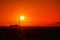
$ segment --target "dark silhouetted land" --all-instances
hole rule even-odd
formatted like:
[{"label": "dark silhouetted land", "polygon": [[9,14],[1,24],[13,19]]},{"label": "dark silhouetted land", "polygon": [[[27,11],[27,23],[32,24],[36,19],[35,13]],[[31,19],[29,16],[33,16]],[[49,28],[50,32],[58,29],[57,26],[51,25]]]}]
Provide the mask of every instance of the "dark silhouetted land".
[{"label": "dark silhouetted land", "polygon": [[60,26],[52,26],[44,27],[46,26],[42,27],[43,26],[39,27],[35,26],[37,27],[31,27],[19,28],[16,26],[15,28],[11,26],[12,27],[6,27],[2,26],[4,27],[0,27],[0,40],[59,40],[60,38],[59,34],[60,36]]}]

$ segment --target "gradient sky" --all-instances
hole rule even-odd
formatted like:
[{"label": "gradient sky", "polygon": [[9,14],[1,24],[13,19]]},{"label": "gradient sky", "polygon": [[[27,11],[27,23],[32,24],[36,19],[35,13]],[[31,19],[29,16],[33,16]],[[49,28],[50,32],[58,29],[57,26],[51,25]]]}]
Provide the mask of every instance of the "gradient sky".
[{"label": "gradient sky", "polygon": [[19,17],[23,15],[24,17],[25,15],[25,20],[22,22],[21,20],[21,25],[26,26],[38,26],[46,24],[50,24],[60,21],[60,14],[59,9],[60,1],[58,0],[0,0],[0,25],[5,25],[18,24],[19,22]]}]

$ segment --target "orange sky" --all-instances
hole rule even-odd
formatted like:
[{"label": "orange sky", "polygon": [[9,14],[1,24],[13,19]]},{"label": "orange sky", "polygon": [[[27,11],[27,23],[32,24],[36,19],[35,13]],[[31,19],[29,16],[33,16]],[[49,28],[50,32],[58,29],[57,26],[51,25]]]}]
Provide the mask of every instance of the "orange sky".
[{"label": "orange sky", "polygon": [[0,25],[5,25],[16,24],[17,22],[17,25],[19,21],[19,17],[23,15],[24,17],[25,15],[25,19],[22,23],[21,21],[21,25],[26,26],[39,26],[43,24],[47,24],[54,23],[60,21],[60,17],[59,6],[60,3],[59,0],[21,0],[23,1],[19,0],[1,0],[0,3]]}]

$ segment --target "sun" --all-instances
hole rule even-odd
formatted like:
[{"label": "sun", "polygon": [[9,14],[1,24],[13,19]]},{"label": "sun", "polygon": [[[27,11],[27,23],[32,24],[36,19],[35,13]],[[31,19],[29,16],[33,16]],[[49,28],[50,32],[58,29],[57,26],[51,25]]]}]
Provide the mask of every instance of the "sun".
[{"label": "sun", "polygon": [[23,20],[25,19],[24,16],[20,16],[20,20],[24,21]]}]

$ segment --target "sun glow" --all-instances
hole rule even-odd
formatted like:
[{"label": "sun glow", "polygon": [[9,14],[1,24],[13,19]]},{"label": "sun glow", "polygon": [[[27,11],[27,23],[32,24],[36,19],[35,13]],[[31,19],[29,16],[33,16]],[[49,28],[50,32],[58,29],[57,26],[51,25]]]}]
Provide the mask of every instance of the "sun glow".
[{"label": "sun glow", "polygon": [[23,21],[25,19],[24,16],[21,16],[20,19],[21,20]]}]

